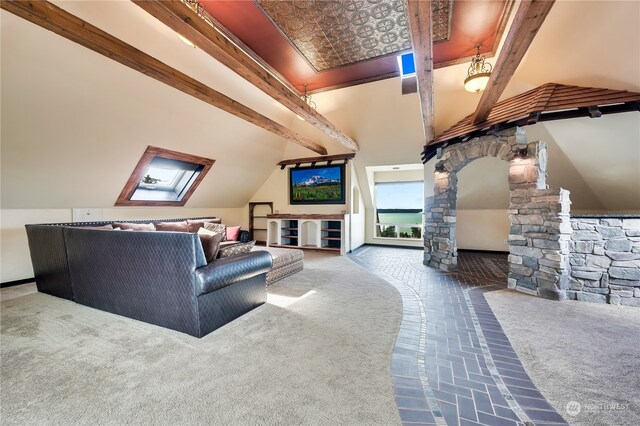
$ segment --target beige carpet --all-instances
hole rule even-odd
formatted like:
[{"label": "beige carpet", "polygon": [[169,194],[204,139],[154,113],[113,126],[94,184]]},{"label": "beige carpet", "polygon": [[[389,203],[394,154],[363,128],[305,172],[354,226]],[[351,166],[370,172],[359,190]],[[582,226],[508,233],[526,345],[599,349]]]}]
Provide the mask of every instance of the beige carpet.
[{"label": "beige carpet", "polygon": [[[487,292],[485,297],[517,353],[523,365],[537,387],[558,412],[572,425],[640,425],[640,308],[616,306],[573,301],[559,303],[510,291]],[[572,401],[580,403],[580,410],[572,415],[567,412],[567,404]]]},{"label": "beige carpet", "polygon": [[201,339],[89,308],[43,294],[33,294],[1,302],[1,367],[0,420],[2,424],[284,424],[396,424],[400,422],[394,400],[390,372],[390,358],[401,318],[402,300],[394,288],[342,257],[306,254],[305,270],[270,287],[269,303]]}]

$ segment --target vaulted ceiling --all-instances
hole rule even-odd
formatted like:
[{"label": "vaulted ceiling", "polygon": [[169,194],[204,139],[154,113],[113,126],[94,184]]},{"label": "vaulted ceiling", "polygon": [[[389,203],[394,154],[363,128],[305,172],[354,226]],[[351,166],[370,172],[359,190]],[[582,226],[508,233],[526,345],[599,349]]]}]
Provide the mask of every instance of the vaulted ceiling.
[{"label": "vaulted ceiling", "polygon": [[[346,1],[272,0],[249,1],[202,1],[206,11],[232,35],[302,92],[307,84],[310,91],[340,87],[396,76],[398,72],[396,56],[411,49],[411,43],[404,0],[350,0]],[[489,56],[495,54],[513,4],[513,0],[471,1],[437,0],[433,2],[434,62],[436,68],[467,61],[475,52],[475,44],[482,44],[481,51]]]}]

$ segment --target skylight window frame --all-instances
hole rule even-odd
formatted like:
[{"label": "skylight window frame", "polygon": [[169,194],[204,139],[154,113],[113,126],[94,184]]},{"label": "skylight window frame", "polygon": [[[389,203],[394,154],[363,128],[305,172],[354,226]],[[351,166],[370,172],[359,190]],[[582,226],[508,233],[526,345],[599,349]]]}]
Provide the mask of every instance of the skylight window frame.
[{"label": "skylight window frame", "polygon": [[[152,146],[148,146],[132,173],[115,203],[115,206],[184,206],[197,188],[215,162],[215,160]],[[191,163],[203,168],[188,187],[180,200],[131,200],[134,195],[152,162],[156,158],[161,158]],[[157,190],[168,191],[175,190],[176,185],[182,180],[186,172],[178,174],[170,186],[163,185]]]}]

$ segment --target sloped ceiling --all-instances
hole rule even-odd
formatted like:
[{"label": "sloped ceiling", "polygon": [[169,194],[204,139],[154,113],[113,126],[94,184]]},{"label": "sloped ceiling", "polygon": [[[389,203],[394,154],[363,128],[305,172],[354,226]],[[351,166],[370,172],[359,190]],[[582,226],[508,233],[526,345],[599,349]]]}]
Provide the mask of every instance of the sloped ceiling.
[{"label": "sloped ceiling", "polygon": [[[83,206],[111,207],[148,144],[215,159],[216,163],[188,203],[187,207],[242,207],[281,159],[287,142],[281,138],[13,15],[2,10],[2,97],[2,208],[63,208]],[[130,2],[64,2],[61,6],[129,42],[272,118],[285,124],[296,117],[272,99],[198,50],[186,46],[173,33]]]},{"label": "sloped ceiling", "polygon": [[[2,69],[2,208],[109,207],[113,204],[147,144],[216,159],[216,164],[186,206],[191,207],[243,207],[281,160],[315,154],[14,16],[1,11]],[[640,39],[630,36],[640,29],[640,2],[556,2],[503,96],[512,96],[547,82],[640,91]],[[639,113],[627,113],[584,122],[573,120],[546,123],[527,128],[530,139],[543,139],[550,145],[549,185],[571,189],[574,209],[640,209],[633,192],[638,186],[640,131]],[[326,146],[330,153],[345,152],[342,147],[198,49],[188,48],[171,31],[130,2],[55,2],[67,10],[275,120]],[[418,163],[424,142],[417,94],[402,96],[398,78],[313,95],[319,111],[362,146],[354,161],[361,186],[366,187],[366,166]],[[463,64],[435,70],[436,133],[445,129],[474,111],[480,97],[462,89],[467,64]],[[463,208],[492,209],[505,190],[496,184],[482,185],[483,198],[461,198]],[[493,164],[469,164],[464,180],[480,185],[491,181]],[[370,208],[370,196],[363,190],[362,196]],[[470,186],[469,194],[480,193]]]}]

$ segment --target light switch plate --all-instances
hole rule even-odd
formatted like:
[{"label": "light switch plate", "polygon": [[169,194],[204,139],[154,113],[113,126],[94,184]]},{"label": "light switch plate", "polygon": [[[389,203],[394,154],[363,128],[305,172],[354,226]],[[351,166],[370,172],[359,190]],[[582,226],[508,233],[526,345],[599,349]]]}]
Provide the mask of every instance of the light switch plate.
[{"label": "light switch plate", "polygon": [[103,213],[102,209],[90,208],[72,208],[72,218],[73,222],[85,222],[102,221]]}]

